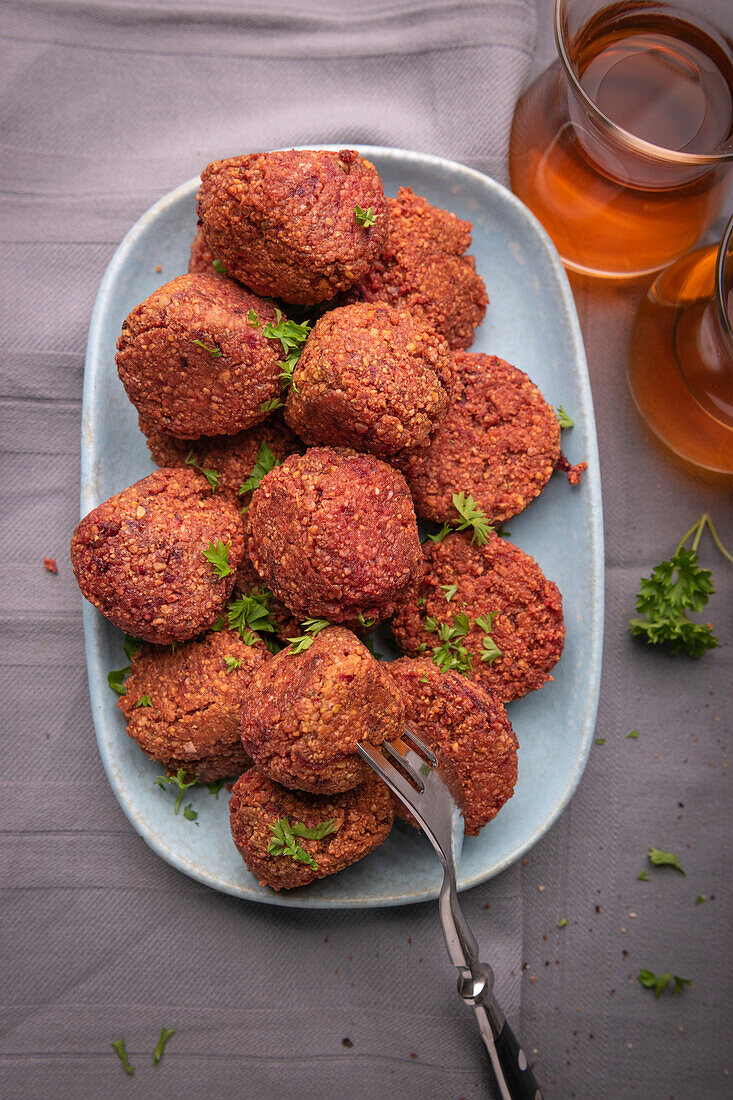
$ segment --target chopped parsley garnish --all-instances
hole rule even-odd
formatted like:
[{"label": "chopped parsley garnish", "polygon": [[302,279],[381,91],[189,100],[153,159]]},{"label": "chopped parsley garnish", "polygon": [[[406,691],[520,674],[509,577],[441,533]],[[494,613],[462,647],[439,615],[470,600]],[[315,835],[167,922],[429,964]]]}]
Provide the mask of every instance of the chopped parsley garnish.
[{"label": "chopped parsley garnish", "polygon": [[206,469],[201,466],[193,449],[188,452],[184,463],[193,467],[200,471],[206,479],[212,491],[216,491],[220,483],[221,475],[216,471],[212,469]]},{"label": "chopped parsley garnish", "polygon": [[[311,331],[311,325],[307,322],[299,323],[285,318],[280,310],[276,308],[276,321],[262,325],[255,311],[251,309],[248,315],[248,323],[253,327],[262,327],[262,334],[269,339],[276,339],[280,341],[285,356],[283,360],[278,362],[281,369],[280,377],[284,389],[291,385],[296,393],[298,389],[293,380],[293,373],[299,359],[303,347]],[[270,408],[280,407],[281,401],[278,406],[270,404]],[[260,411],[270,411],[265,409],[262,405]]]},{"label": "chopped parsley garnish", "polygon": [[222,579],[229,575],[234,571],[229,562],[229,550],[231,546],[231,539],[224,544],[218,539],[215,545],[212,541],[209,544],[209,548],[203,552],[205,558],[214,566],[218,579]]},{"label": "chopped parsley garnish", "polygon": [[[701,612],[714,592],[710,571],[699,567],[697,550],[704,528],[708,527],[717,547],[726,559],[733,563],[733,558],[721,543],[709,515],[705,513],[681,540],[672,558],[654,567],[650,578],[642,578],[636,602],[636,610],[646,617],[629,620],[631,635],[644,637],[649,644],[665,646],[670,655],[686,654],[692,657],[700,657],[708,650],[720,646],[710,623],[696,623],[689,619],[687,612]],[[691,549],[686,549],[684,545],[691,535],[693,539]]]},{"label": "chopped parsley garnish", "polygon": [[457,522],[445,522],[439,534],[427,536],[434,542],[439,543],[452,531],[461,531],[472,529],[471,543],[476,542],[480,546],[486,543],[490,534],[494,531],[485,514],[471,495],[462,492],[452,494],[452,502],[461,519]]},{"label": "chopped parsley garnish", "polygon": [[111,1046],[120,1060],[127,1075],[133,1075],[134,1071],[128,1060],[125,1049],[124,1041],[122,1038],[111,1042]]},{"label": "chopped parsley garnish", "polygon": [[639,735],[637,730],[633,729],[635,730],[630,731],[626,736],[626,739],[638,739]]},{"label": "chopped parsley garnish", "polygon": [[458,586],[457,584],[449,585],[442,585],[441,583],[440,587],[444,594],[446,601],[450,602],[456,594]]},{"label": "chopped parsley garnish", "polygon": [[646,882],[650,881],[648,873],[646,869],[643,869],[637,876],[638,881]]},{"label": "chopped parsley garnish", "polygon": [[374,225],[376,221],[376,216],[372,206],[369,206],[366,210],[362,209],[360,205],[357,204],[354,208],[355,217],[357,221],[366,228],[368,228]]},{"label": "chopped parsley garnish", "polygon": [[278,820],[275,824],[269,826],[274,835],[269,844],[267,851],[269,855],[280,856],[287,855],[294,860],[305,863],[315,869],[319,866],[314,858],[299,845],[296,838],[313,839],[322,839],[328,835],[337,831],[332,818],[314,827],[308,828],[304,824],[297,822],[291,826],[287,817]]},{"label": "chopped parsley garnish", "polygon": [[157,1066],[160,1061],[166,1045],[168,1041],[176,1032],[172,1029],[167,1029],[163,1027],[157,1044],[153,1052],[153,1064]]},{"label": "chopped parsley garnish", "polygon": [[225,785],[226,780],[222,778],[212,781],[206,783],[207,790],[209,794],[213,794],[217,800],[221,790]]},{"label": "chopped parsley garnish", "polygon": [[242,664],[241,659],[234,657],[229,656],[225,656],[224,661],[227,667],[227,673],[230,673],[236,669],[240,669]]},{"label": "chopped parsley garnish", "polygon": [[226,267],[222,261],[217,258],[212,261],[212,265],[214,269],[218,274],[223,275],[227,275],[228,271]]},{"label": "chopped parsley garnish", "polygon": [[152,708],[153,704],[151,698],[149,694],[144,694],[138,701],[135,705],[135,709],[142,707],[143,708]]},{"label": "chopped parsley garnish", "polygon": [[256,461],[249,477],[241,485],[239,491],[239,495],[252,491],[259,487],[260,482],[263,476],[280,464],[280,459],[279,461],[264,441],[260,445]]},{"label": "chopped parsley garnish", "polygon": [[[240,635],[247,645],[253,645],[256,640],[255,634],[275,634],[275,625],[271,618],[268,605],[271,593],[264,589],[259,589],[249,595],[230,600],[227,610],[227,615],[229,626],[238,630]],[[269,639],[261,639],[269,644]]]},{"label": "chopped parsley garnish", "polygon": [[453,613],[453,625],[441,623],[433,616],[429,616],[425,622],[425,630],[430,633],[437,633],[439,644],[433,647],[433,662],[444,672],[454,669],[463,675],[470,676],[472,669],[472,656],[462,643],[470,628],[470,622],[467,615],[462,613]]},{"label": "chopped parsley garnish", "polygon": [[562,406],[557,406],[556,413],[558,422],[561,429],[570,429],[574,427],[575,421],[567,413]]},{"label": "chopped parsley garnish", "polygon": [[209,629],[213,632],[220,632],[226,625],[226,621],[223,615],[219,614],[214,622]]},{"label": "chopped parsley garnish", "polygon": [[557,926],[559,930],[565,927],[569,922],[568,923],[568,918],[563,918],[558,922]]},{"label": "chopped parsley garnish", "polygon": [[288,649],[290,655],[298,654],[307,650],[314,642],[317,635],[324,629],[330,625],[329,620],[321,619],[308,618],[302,621],[302,625],[306,633],[303,635],[292,639]]},{"label": "chopped parsley garnish", "polygon": [[212,347],[209,346],[200,340],[194,340],[193,343],[199,346],[205,350],[213,357],[221,357],[223,353],[220,348],[216,346]]},{"label": "chopped parsley garnish", "polygon": [[502,652],[497,645],[491,636],[492,624],[497,612],[489,612],[487,616],[483,616],[476,619],[475,624],[484,631],[484,636],[482,642],[482,647],[480,658],[482,662],[488,662],[490,667],[498,657],[502,656]]},{"label": "chopped parsley garnish", "polygon": [[265,401],[260,404],[260,412],[267,413],[278,409],[284,407],[284,402],[278,398],[272,398]]},{"label": "chopped parsley garnish", "polygon": [[141,650],[143,645],[142,641],[130,635],[125,634],[124,639],[123,646],[126,657],[131,661],[134,657],[138,655]]},{"label": "chopped parsley garnish", "polygon": [[652,972],[648,970],[641,970],[638,976],[638,981],[646,988],[652,989],[654,992],[655,999],[659,999],[665,989],[669,986],[670,982],[674,982],[673,995],[679,995],[683,992],[684,986],[690,986],[693,984],[692,980],[682,978],[669,972],[664,973],[658,977]]},{"label": "chopped parsley garnish", "polygon": [[123,683],[125,676],[131,672],[131,667],[129,665],[117,670],[110,670],[107,675],[107,681],[110,688],[121,696],[126,694],[126,688]]},{"label": "chopped parsley garnish", "polygon": [[374,626],[376,622],[376,618],[372,618],[368,619],[360,612],[357,617],[358,622],[364,629],[369,630]]},{"label": "chopped parsley garnish", "polygon": [[195,778],[187,782],[185,778],[186,773],[184,768],[179,768],[175,776],[157,776],[154,781],[161,789],[165,789],[165,786],[173,784],[178,787],[178,793],[174,807],[174,814],[178,814],[182,798],[185,791],[196,784]]},{"label": "chopped parsley garnish", "polygon": [[695,904],[699,905],[703,903],[707,900],[707,896],[703,894],[701,894],[697,896]]},{"label": "chopped parsley garnish", "polygon": [[594,743],[600,746],[605,744],[607,739],[603,738],[596,738]]},{"label": "chopped parsley garnish", "polygon": [[195,822],[198,827],[199,823],[197,820],[198,814],[193,808],[192,803],[185,806],[183,813],[187,820]]},{"label": "chopped parsley garnish", "polygon": [[651,863],[656,866],[671,866],[683,874],[686,874],[680,863],[679,858],[674,854],[670,852],[666,852],[653,847],[649,847],[648,852],[648,857]]}]

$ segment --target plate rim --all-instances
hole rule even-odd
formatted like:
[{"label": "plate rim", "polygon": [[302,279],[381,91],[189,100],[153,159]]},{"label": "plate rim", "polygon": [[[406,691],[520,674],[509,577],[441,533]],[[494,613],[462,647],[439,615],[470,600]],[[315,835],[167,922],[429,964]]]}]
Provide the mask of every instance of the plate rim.
[{"label": "plate rim", "polygon": [[[590,484],[586,514],[589,533],[598,552],[591,554],[589,603],[594,609],[587,656],[589,687],[578,756],[562,795],[544,821],[526,839],[488,871],[458,880],[461,893],[495,877],[517,862],[549,830],[569,804],[587,765],[596,721],[601,678],[604,624],[604,545],[602,491],[594,405],[580,324],[567,273],[549,236],[535,216],[508,188],[477,170],[447,158],[393,147],[354,143],[361,156],[402,161],[469,178],[514,209],[520,218],[531,225],[557,281],[575,359],[583,413],[587,419],[588,442],[585,478]],[[89,694],[97,744],[108,781],[125,816],[147,845],[171,866],[208,887],[243,900],[291,908],[340,909],[378,908],[436,900],[440,888],[374,897],[311,898],[304,892],[263,894],[212,879],[157,836],[127,803],[104,732],[101,679],[92,672],[101,666],[100,641],[104,618],[91,604],[83,600],[83,621]],[[142,234],[164,210],[197,191],[200,180],[197,175],[158,198],[129,229],[111,257],[100,282],[91,316],[85,354],[82,402],[80,513],[82,517],[99,502],[98,483],[99,445],[90,425],[91,410],[96,408],[96,390],[103,372],[102,340],[104,321],[113,302],[111,293],[127,257]],[[337,150],[346,147],[345,143],[302,145],[287,148]]]}]

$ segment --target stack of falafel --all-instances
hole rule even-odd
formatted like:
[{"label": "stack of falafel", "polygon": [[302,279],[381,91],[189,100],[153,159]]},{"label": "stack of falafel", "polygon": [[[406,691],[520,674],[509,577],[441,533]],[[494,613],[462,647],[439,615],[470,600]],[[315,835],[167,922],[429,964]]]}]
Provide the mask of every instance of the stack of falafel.
[{"label": "stack of falafel", "polygon": [[[353,151],[290,151],[240,156],[212,163],[203,171],[198,199],[199,227],[188,272],[157,290],[126,317],[118,343],[117,368],[159,469],[95,508],[76,526],[71,545],[72,564],[82,593],[114,624],[140,642],[119,706],[139,747],[168,770],[201,781],[237,778],[229,801],[232,837],[248,868],[274,890],[301,886],[356,862],[387,838],[396,812],[389,790],[359,758],[356,744],[399,737],[406,721],[417,728],[461,789],[466,833],[476,835],[512,795],[517,776],[517,742],[503,704],[545,684],[563,649],[564,630],[560,592],[529,556],[491,529],[527,506],[546,484],[560,458],[560,430],[554,413],[527,375],[500,359],[467,351],[489,301],[469,249],[471,226],[406,189],[386,199],[376,168]],[[390,618],[394,638],[406,657],[381,665],[360,638]],[[461,527],[456,495],[484,519],[481,534]],[[446,525],[437,541],[419,542],[417,516]]]}]

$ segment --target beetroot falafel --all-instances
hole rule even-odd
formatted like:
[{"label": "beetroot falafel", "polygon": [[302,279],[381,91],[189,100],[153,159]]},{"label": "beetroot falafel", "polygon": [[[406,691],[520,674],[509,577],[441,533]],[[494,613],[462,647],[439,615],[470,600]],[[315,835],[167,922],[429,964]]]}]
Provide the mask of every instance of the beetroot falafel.
[{"label": "beetroot falafel", "polygon": [[293,385],[288,392],[284,419],[308,443],[345,445],[382,456],[426,444],[448,410],[452,380],[451,356],[445,340],[423,322],[382,303],[359,303],[331,310],[317,322],[304,347],[294,372]]},{"label": "beetroot falafel", "polygon": [[127,721],[127,731],[145,753],[165,766],[171,775],[183,767],[187,776],[203,782],[240,775],[250,764],[239,734],[240,703],[253,673],[271,657],[270,652],[258,638],[248,646],[238,632],[224,629],[184,643],[171,652],[167,647],[144,647],[132,657],[131,671],[126,683],[126,693],[117,702]]},{"label": "beetroot falafel", "polygon": [[[143,418],[165,432],[185,439],[236,433],[265,419],[267,403],[280,393],[280,342],[263,335],[261,326],[276,319],[274,308],[224,276],[187,273],[160,287],[130,313],[123,325],[116,358],[118,373],[128,396]],[[248,320],[253,309],[261,325],[254,325]]]},{"label": "beetroot falafel", "polygon": [[[352,150],[333,151],[291,150],[244,155],[210,163],[202,172],[197,211],[210,252],[221,260],[230,274],[260,295],[277,297],[286,302],[309,304],[332,298],[362,276],[382,250],[387,232],[387,208],[381,181],[375,167]],[[370,225],[357,218],[358,208],[371,213]]]},{"label": "beetroot falafel", "polygon": [[560,592],[528,554],[493,533],[482,547],[471,543],[467,534],[452,533],[439,543],[427,542],[423,547],[425,569],[417,600],[413,599],[399,611],[392,622],[394,636],[401,649],[412,656],[435,648],[440,624],[455,625],[454,615],[466,615],[471,625],[460,641],[471,659],[470,676],[504,703],[532,691],[552,679],[550,671],[562,655],[565,633]]},{"label": "beetroot falafel", "polygon": [[[229,805],[232,838],[248,869],[257,876],[261,884],[277,890],[303,886],[341,870],[366,856],[387,838],[395,818],[389,788],[371,771],[360,786],[338,794],[320,796],[286,789],[265,776],[256,766],[242,775],[234,786]],[[299,826],[296,841],[303,855],[295,859],[285,851],[278,854],[274,829],[285,819],[290,827]],[[301,836],[304,829],[323,831],[324,826],[330,830],[321,839]]]},{"label": "beetroot falafel", "polygon": [[[244,553],[242,520],[236,508],[227,500],[212,494],[204,478],[192,469],[158,469],[95,508],[77,524],[71,540],[71,562],[83,596],[120,629],[140,639],[160,644],[186,640],[208,628],[216,619],[232,589],[236,573]],[[226,555],[230,572],[221,577],[213,564],[205,556],[212,544]]]},{"label": "beetroot falafel", "polygon": [[522,511],[541,491],[551,476],[560,453],[560,428],[554,411],[526,374],[499,358],[478,353],[456,352],[454,356],[454,394],[448,414],[438,428],[430,445],[400,455],[394,460],[408,480],[419,515],[441,522],[455,520],[457,515],[451,496],[459,491],[470,494],[492,523],[499,523]]},{"label": "beetroot falafel", "polygon": [[407,600],[422,572],[422,556],[413,504],[405,480],[399,472],[373,456],[346,449],[311,448],[302,456],[292,455],[263,478],[248,510],[248,554],[265,585],[299,618],[322,617],[333,623],[370,625],[391,615]]}]

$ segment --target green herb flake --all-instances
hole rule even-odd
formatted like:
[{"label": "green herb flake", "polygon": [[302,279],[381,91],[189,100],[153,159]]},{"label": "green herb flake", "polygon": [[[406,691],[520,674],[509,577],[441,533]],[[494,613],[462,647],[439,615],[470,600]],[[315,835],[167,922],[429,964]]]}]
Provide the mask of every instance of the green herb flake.
[{"label": "green herb flake", "polygon": [[638,881],[646,882],[650,881],[648,873],[646,869],[644,869],[636,876]]},{"label": "green herb flake", "polygon": [[558,422],[561,429],[573,429],[575,422],[567,413],[562,406],[557,406],[556,413]]},{"label": "green herb flake", "polygon": [[638,976],[638,981],[646,988],[652,989],[654,992],[655,999],[659,999],[666,988],[673,982],[674,986],[672,991],[674,995],[680,995],[683,991],[685,986],[690,986],[693,984],[692,980],[682,978],[669,972],[666,972],[658,977],[651,971],[646,970],[641,970]]},{"label": "green herb flake", "polygon": [[217,274],[224,275],[228,275],[228,271],[226,267],[222,261],[217,258],[212,261],[212,265]]},{"label": "green herb flake", "polygon": [[707,900],[707,896],[705,894],[701,894],[697,896],[695,904],[698,905],[702,904]]},{"label": "green herb flake", "polygon": [[324,619],[306,618],[302,623],[303,628],[307,632],[303,635],[292,639],[288,647],[288,655],[295,655],[306,651],[314,642],[317,635],[324,629],[330,625],[329,621]]},{"label": "green herb flake", "polygon": [[256,641],[255,635],[275,634],[275,625],[270,615],[269,602],[271,595],[267,589],[257,589],[248,596],[244,596],[231,600],[228,606],[227,613],[228,622],[230,627],[237,630],[246,644],[251,645]]},{"label": "green herb flake", "polygon": [[220,485],[221,476],[218,472],[212,469],[206,469],[201,466],[193,449],[190,449],[185,459],[185,464],[194,467],[204,476],[212,491],[215,492]]},{"label": "green herb flake", "polygon": [[190,821],[195,822],[198,827],[199,823],[197,820],[198,814],[193,808],[193,804],[189,804],[184,807],[183,815],[186,819]]},{"label": "green herb flake", "polygon": [[223,353],[220,348],[216,346],[212,347],[209,346],[201,340],[194,340],[193,343],[207,351],[211,356],[216,358],[221,357]]},{"label": "green herb flake", "polygon": [[447,585],[442,585],[441,583],[440,587],[444,594],[446,601],[450,602],[456,594],[458,586],[457,584]]},{"label": "green herb flake", "polygon": [[224,614],[220,614],[212,625],[209,629],[213,632],[220,632],[226,625],[226,621],[223,615]]},{"label": "green herb flake", "polygon": [[[277,363],[280,368],[280,379],[284,388],[291,386],[296,393],[297,387],[294,381],[294,371],[299,359],[303,347],[311,331],[312,326],[307,322],[299,323],[285,318],[281,311],[276,308],[276,322],[269,322],[262,326],[262,333],[266,338],[279,340],[286,357]],[[280,407],[276,405],[271,407]]]},{"label": "green herb flake", "polygon": [[595,740],[595,744],[600,746],[605,744],[607,739],[603,738],[596,738]]},{"label": "green herb flake", "polygon": [[213,565],[218,579],[222,579],[234,572],[229,562],[229,550],[231,546],[231,539],[224,544],[218,539],[215,545],[213,541],[209,543],[208,549],[203,552],[204,557]]},{"label": "green herb flake", "polygon": [[563,918],[558,922],[557,926],[558,930],[563,928],[569,923],[568,918]]},{"label": "green herb flake", "polygon": [[249,325],[252,327],[260,327],[260,323],[258,315],[253,307],[249,311],[247,320]]},{"label": "green herb flake", "polygon": [[636,730],[632,730],[626,735],[626,739],[638,739],[639,735],[638,731]]},{"label": "green herb flake", "polygon": [[362,209],[358,204],[354,208],[355,218],[364,228],[368,228],[374,225],[376,221],[376,216],[372,206],[369,206],[366,210]]},{"label": "green herb flake", "polygon": [[215,780],[206,783],[207,792],[212,795],[218,800],[219,794],[227,781],[223,778]]},{"label": "green herb flake", "polygon": [[129,661],[132,661],[140,652],[143,645],[142,641],[130,635],[125,634],[124,639],[123,646],[125,654]]},{"label": "green herb flake", "polygon": [[129,665],[123,668],[115,670],[110,670],[107,675],[107,681],[110,688],[118,694],[122,696],[126,694],[126,688],[123,683],[124,679],[131,671],[131,666]]},{"label": "green herb flake", "polygon": [[134,1070],[128,1061],[125,1049],[124,1041],[122,1038],[111,1042],[111,1046],[114,1051],[120,1060],[127,1075],[134,1075]]},{"label": "green herb flake", "polygon": [[678,857],[675,854],[658,849],[654,847],[649,847],[648,852],[648,857],[651,863],[655,866],[669,866],[673,867],[682,874],[686,874],[682,867]]},{"label": "green herb flake", "polygon": [[264,441],[260,445],[257,457],[250,476],[241,484],[239,491],[239,496],[252,491],[258,488],[263,477],[281,463],[279,461]]},{"label": "green herb flake", "polygon": [[337,831],[333,819],[326,820],[317,826],[308,828],[302,823],[296,822],[291,826],[287,817],[278,820],[275,824],[269,826],[273,834],[267,849],[268,854],[275,856],[287,856],[296,861],[302,862],[310,866],[315,870],[319,867],[314,858],[298,844],[297,837],[305,839],[321,839]]},{"label": "green herb flake", "polygon": [[453,613],[453,625],[439,622],[433,615],[426,618],[425,629],[428,633],[437,633],[439,643],[433,647],[433,662],[444,672],[454,669],[464,676],[470,676],[472,669],[472,656],[462,643],[470,628],[470,622],[465,612]]},{"label": "green herb flake", "polygon": [[484,544],[494,529],[489,523],[485,514],[477,504],[471,495],[462,492],[452,495],[452,502],[462,519],[456,526],[457,531],[472,529],[473,532],[471,542],[476,542],[480,546]]},{"label": "green herb flake", "polygon": [[196,784],[195,778],[190,781],[186,782],[186,773],[184,768],[179,768],[175,776],[159,776],[155,778],[154,783],[164,791],[166,785],[175,785],[178,789],[178,793],[174,807],[174,814],[178,814],[182,798],[185,791]]},{"label": "green herb flake", "polygon": [[265,401],[260,404],[260,412],[267,413],[278,409],[284,407],[284,402],[278,398],[272,398]]},{"label": "green herb flake", "polygon": [[234,657],[229,656],[225,656],[224,659],[227,669],[227,674],[228,674],[237,669],[241,668],[242,664],[241,659]]},{"label": "green herb flake", "polygon": [[149,694],[144,694],[138,701],[135,705],[135,709],[140,708],[152,708],[153,704],[151,698]]},{"label": "green herb flake", "polygon": [[166,1045],[169,1040],[176,1032],[172,1029],[167,1029],[163,1027],[157,1044],[153,1052],[153,1064],[157,1066],[163,1054]]},{"label": "green herb flake", "polygon": [[427,597],[423,596],[417,599],[416,602],[417,607],[421,607],[425,605],[426,603],[426,598]]},{"label": "green herb flake", "polygon": [[368,619],[360,612],[357,617],[358,622],[363,628],[367,630],[371,630],[374,626],[376,622],[376,618],[372,618]]},{"label": "green herb flake", "polygon": [[445,521],[440,531],[434,535],[428,535],[428,538],[435,543],[441,543],[453,530],[452,525]]}]

